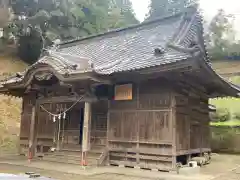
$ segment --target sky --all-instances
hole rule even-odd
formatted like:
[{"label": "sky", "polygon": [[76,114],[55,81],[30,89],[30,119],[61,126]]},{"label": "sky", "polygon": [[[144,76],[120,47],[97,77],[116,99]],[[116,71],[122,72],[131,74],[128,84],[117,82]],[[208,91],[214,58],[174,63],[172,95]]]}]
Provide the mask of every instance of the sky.
[{"label": "sky", "polygon": [[[215,15],[220,8],[224,9],[226,13],[230,14],[234,14],[236,18],[235,23],[235,28],[237,32],[238,30],[238,36],[240,33],[240,0],[200,0],[200,7],[203,11],[204,14],[204,18],[208,21]],[[133,5],[133,8],[135,12],[137,18],[141,21],[143,21],[146,14],[147,14],[148,10],[149,0],[131,0]]]}]

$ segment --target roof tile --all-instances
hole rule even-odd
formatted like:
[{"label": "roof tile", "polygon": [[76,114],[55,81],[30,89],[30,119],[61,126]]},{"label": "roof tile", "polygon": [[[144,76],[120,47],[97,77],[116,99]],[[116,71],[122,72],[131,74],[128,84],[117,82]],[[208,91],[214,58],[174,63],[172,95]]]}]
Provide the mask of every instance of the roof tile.
[{"label": "roof tile", "polygon": [[[171,41],[174,35],[179,28],[182,21],[182,16],[179,15],[159,21],[145,25],[130,29],[108,34],[104,36],[96,37],[85,40],[80,41],[74,45],[68,46],[63,46],[58,49],[56,53],[66,54],[74,56],[84,57],[89,60],[93,62],[94,69],[97,73],[104,74],[110,74],[116,72],[126,71],[139,69],[164,64],[175,62],[182,59],[186,59],[188,56],[188,54],[180,52],[170,49],[166,47],[168,42]],[[165,52],[161,55],[156,56],[154,52],[155,48],[160,48],[165,49]],[[80,64],[80,61],[76,58],[68,58],[67,61],[71,64]]]}]

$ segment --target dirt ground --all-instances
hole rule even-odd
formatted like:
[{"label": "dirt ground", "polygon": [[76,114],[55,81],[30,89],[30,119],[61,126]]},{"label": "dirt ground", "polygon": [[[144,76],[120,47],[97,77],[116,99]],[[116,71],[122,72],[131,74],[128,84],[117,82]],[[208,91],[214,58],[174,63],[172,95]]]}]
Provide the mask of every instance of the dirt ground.
[{"label": "dirt ground", "polygon": [[[69,173],[72,171],[59,172],[62,170],[55,171],[52,166],[49,171],[48,168],[43,169],[42,167],[36,168],[39,166],[32,167],[28,167],[24,165],[16,165],[7,162],[0,159],[0,173],[8,173],[17,174],[27,172],[33,172],[40,173],[42,176],[49,177],[59,180],[76,180],[80,179],[87,180],[141,180],[145,179],[160,180],[164,180],[183,179],[181,178],[174,178],[169,176],[169,178],[164,175],[164,178],[161,173],[157,176],[152,176],[148,178],[141,176],[141,173],[147,174],[152,172],[148,171],[144,172],[142,170],[139,174],[135,172],[130,175],[122,174],[123,170],[119,171],[115,171],[114,173],[104,173],[106,172],[95,174],[89,175]],[[213,155],[212,161],[209,165],[202,167],[199,175],[199,179],[204,180],[240,180],[240,156],[234,155]],[[189,176],[185,179],[192,179]],[[135,170],[129,170],[128,171],[132,172]],[[200,178],[204,175],[204,179]],[[50,166],[52,164],[47,164]]]},{"label": "dirt ground", "polygon": [[219,155],[215,154],[216,155],[213,155],[211,164],[205,166],[201,169],[201,173],[207,175],[209,175],[214,176],[209,180],[240,180],[240,155],[230,155],[224,154]]},{"label": "dirt ground", "polygon": [[[0,164],[0,172],[15,174],[20,174],[26,172],[35,172],[41,174],[41,176],[48,177],[59,180],[102,180],[144,180],[147,178],[133,176],[129,176],[118,174],[102,174],[89,176],[87,175],[77,175],[65,173],[60,173],[56,171],[49,171],[40,169],[32,168],[27,168],[22,166],[8,165],[4,164]],[[148,178],[150,179],[163,180],[165,179],[157,178]]]}]

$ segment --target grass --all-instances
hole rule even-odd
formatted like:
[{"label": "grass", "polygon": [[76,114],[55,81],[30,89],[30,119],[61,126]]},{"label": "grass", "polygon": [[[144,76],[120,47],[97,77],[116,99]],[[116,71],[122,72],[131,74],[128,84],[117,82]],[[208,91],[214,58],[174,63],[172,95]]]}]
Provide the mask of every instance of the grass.
[{"label": "grass", "polygon": [[24,62],[13,56],[0,55],[0,80],[5,78],[10,75],[15,74],[13,73],[24,71],[27,66]]},{"label": "grass", "polygon": [[229,121],[223,122],[211,122],[210,125],[213,126],[230,126],[228,127],[240,126],[240,120],[236,119],[234,119]]},{"label": "grass", "polygon": [[[232,76],[234,77],[230,77],[229,80],[229,81],[234,83],[235,84],[240,85],[240,76]],[[239,71],[240,71],[240,70],[239,69]]]},{"label": "grass", "polygon": [[[22,100],[19,98],[12,97],[3,95],[0,95],[0,152],[5,151],[16,151],[17,142],[19,134],[20,124],[21,104]],[[23,70],[28,66],[21,61],[13,56],[0,55],[0,79],[3,79],[12,74],[23,71]]]},{"label": "grass", "polygon": [[228,109],[232,114],[236,112],[240,112],[240,98],[215,98],[217,99],[212,99],[210,100],[210,104],[215,105],[217,109],[220,108]]},{"label": "grass", "polygon": [[224,74],[233,73],[239,72],[240,66],[240,61],[235,61],[231,60],[233,61],[225,60],[226,61],[221,60],[223,61],[213,61],[212,64],[213,67],[217,73],[224,75]]},{"label": "grass", "polygon": [[[234,114],[235,113],[240,113],[240,98],[234,98],[228,97],[230,98],[220,98],[212,99],[210,100],[210,104],[215,105],[217,109],[221,108],[228,109],[232,117]],[[240,119],[231,119],[230,121],[224,122],[212,122],[211,125],[216,126],[240,126]],[[240,85],[240,76],[232,76],[234,77],[230,77],[228,80],[235,84],[236,84]]]}]

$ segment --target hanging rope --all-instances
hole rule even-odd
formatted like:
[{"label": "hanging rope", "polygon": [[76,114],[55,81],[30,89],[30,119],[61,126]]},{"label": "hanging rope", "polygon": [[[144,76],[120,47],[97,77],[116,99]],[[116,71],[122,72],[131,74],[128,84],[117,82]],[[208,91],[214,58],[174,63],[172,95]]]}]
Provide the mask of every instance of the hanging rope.
[{"label": "hanging rope", "polygon": [[[61,120],[61,115],[63,115],[64,120],[66,117],[66,112],[70,111],[76,104],[82,100],[85,95],[82,95],[79,99],[68,108],[64,111],[59,113],[60,114],[55,114],[51,112],[50,112],[41,105],[40,104],[40,108],[41,108],[50,115],[53,116],[53,122],[56,122],[56,118],[57,116],[59,120],[58,122],[58,126],[57,131],[56,133],[56,128],[54,128],[55,131],[53,137],[54,135],[53,140],[53,144],[55,144],[57,140],[57,150],[59,150],[60,133],[61,124],[59,123],[61,123],[60,118]],[[63,138],[62,141],[63,143]]]},{"label": "hanging rope", "polygon": [[50,112],[41,105],[40,106],[44,111],[51,115],[55,117],[58,116],[58,117],[65,114],[67,112],[73,108],[76,104],[82,100],[85,95],[82,95],[76,102],[72,104],[69,108],[62,112],[58,114],[55,114]]}]

